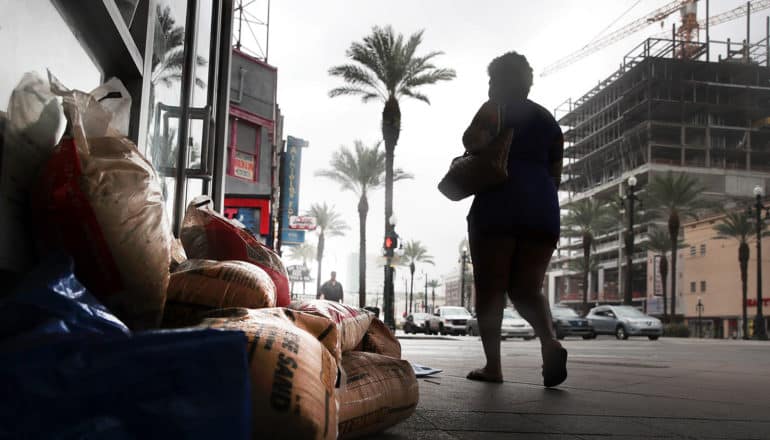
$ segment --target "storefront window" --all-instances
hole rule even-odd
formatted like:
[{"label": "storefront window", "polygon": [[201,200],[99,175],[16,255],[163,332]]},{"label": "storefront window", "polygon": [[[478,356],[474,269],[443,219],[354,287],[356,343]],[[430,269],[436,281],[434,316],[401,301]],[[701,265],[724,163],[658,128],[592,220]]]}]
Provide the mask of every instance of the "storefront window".
[{"label": "storefront window", "polygon": [[101,73],[50,0],[27,0],[22,2],[11,0],[0,0],[0,48],[4,61],[0,70],[0,110],[5,110],[12,91],[25,72],[34,71],[45,79],[47,69],[69,88],[89,91],[100,85]]}]

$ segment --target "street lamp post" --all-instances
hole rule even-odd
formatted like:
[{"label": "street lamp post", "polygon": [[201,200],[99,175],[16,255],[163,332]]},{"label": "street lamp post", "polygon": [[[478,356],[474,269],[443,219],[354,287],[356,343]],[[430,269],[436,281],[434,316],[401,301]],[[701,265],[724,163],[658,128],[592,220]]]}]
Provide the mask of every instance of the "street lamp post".
[{"label": "street lamp post", "polygon": [[755,204],[754,209],[757,239],[757,312],[754,324],[754,336],[756,339],[767,340],[768,337],[764,320],[763,311],[762,284],[762,248],[761,241],[763,226],[762,212],[765,211],[765,217],[770,219],[770,207],[764,207],[762,201],[763,191],[761,186],[757,185],[753,191],[755,198]]},{"label": "street lamp post", "polygon": [[468,259],[468,253],[467,248],[463,247],[462,250],[460,262],[461,264],[461,279],[460,300],[461,306],[465,307],[465,296],[466,285],[465,287],[466,281],[465,277],[466,271],[466,267]]},{"label": "street lamp post", "polygon": [[702,338],[702,313],[704,309],[704,306],[702,302],[702,298],[698,296],[698,301],[696,307],[698,315],[698,338]]},{"label": "street lamp post", "polygon": [[[395,318],[394,314],[395,300],[394,271],[392,266],[393,262],[393,253],[386,253],[386,262],[384,270],[383,300],[384,312],[384,322],[387,327],[394,331],[395,329]],[[396,218],[395,214],[392,214],[388,222],[390,227],[386,232],[390,233],[386,235],[386,240],[390,237],[396,237],[397,235],[395,231],[396,222]]]},{"label": "street lamp post", "polygon": [[427,298],[428,292],[428,275],[423,270],[423,273],[425,280],[424,300],[423,305],[423,312],[427,314],[428,308],[428,302]]},{"label": "street lamp post", "polygon": [[632,176],[627,179],[628,192],[626,196],[628,203],[628,230],[626,234],[626,241],[627,273],[624,297],[624,305],[631,305],[633,300],[632,291],[633,286],[632,285],[634,241],[634,202],[639,199],[635,196],[635,188],[637,184],[637,180],[635,176]]}]

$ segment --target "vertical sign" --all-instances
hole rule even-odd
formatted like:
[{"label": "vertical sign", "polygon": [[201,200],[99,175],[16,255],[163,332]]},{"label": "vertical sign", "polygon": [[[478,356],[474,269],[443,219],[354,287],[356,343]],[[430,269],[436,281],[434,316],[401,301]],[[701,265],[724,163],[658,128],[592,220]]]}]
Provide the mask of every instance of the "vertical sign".
[{"label": "vertical sign", "polygon": [[654,289],[654,296],[662,296],[663,292],[662,277],[659,269],[660,265],[661,255],[655,255],[653,259],[653,271],[654,277],[653,275]]},{"label": "vertical sign", "polygon": [[282,218],[281,243],[287,245],[297,245],[304,243],[305,231],[289,229],[289,217],[299,215],[299,191],[302,148],[307,147],[308,142],[299,138],[288,136],[282,166],[284,167],[283,180],[281,183],[281,214]]}]

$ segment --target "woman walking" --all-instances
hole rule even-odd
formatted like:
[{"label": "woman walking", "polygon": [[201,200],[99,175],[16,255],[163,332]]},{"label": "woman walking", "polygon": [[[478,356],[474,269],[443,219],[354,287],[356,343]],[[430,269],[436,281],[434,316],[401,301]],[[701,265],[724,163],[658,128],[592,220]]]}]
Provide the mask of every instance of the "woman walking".
[{"label": "woman walking", "polygon": [[489,100],[483,104],[463,136],[463,144],[469,152],[487,144],[505,129],[513,128],[513,139],[509,148],[508,178],[502,185],[476,195],[467,218],[476,290],[476,307],[480,334],[486,358],[486,365],[469,373],[467,379],[502,383],[500,351],[500,331],[506,293],[519,313],[531,324],[540,340],[543,360],[542,374],[545,387],[557,386],[566,379],[567,352],[554,336],[548,303],[541,291],[543,278],[559,236],[559,207],[557,193],[562,169],[563,139],[559,125],[547,110],[527,98],[532,82],[532,70],[525,57],[515,52],[509,52],[493,60],[488,67],[489,81]]}]

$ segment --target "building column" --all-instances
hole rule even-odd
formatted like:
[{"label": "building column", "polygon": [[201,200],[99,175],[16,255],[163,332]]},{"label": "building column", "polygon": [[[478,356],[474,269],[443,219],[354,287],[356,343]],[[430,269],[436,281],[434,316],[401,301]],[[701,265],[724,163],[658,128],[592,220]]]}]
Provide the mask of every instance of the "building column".
[{"label": "building column", "polygon": [[603,300],[604,294],[604,277],[605,275],[604,268],[599,268],[598,271],[597,279],[598,287],[598,300]]},{"label": "building column", "polygon": [[551,305],[555,304],[556,282],[556,275],[552,273],[548,273],[548,288],[547,295],[548,301]]}]

